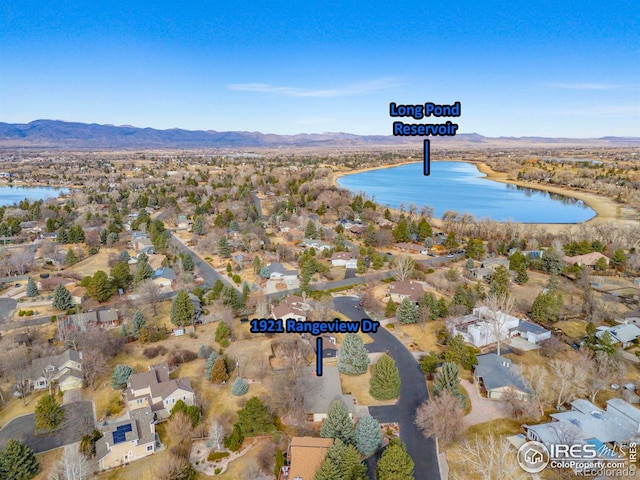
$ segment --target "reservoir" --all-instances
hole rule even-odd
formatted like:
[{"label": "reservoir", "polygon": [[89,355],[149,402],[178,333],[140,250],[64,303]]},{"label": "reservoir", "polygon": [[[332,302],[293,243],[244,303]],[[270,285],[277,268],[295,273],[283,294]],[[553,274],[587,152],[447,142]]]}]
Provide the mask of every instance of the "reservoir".
[{"label": "reservoir", "polygon": [[0,186],[0,206],[8,206],[21,201],[26,198],[31,202],[42,199],[52,198],[56,198],[59,194],[68,192],[68,189],[52,187],[33,187],[11,186]]},{"label": "reservoir", "polygon": [[431,162],[431,176],[424,176],[422,162],[342,176],[337,181],[339,186],[346,188],[355,193],[364,193],[379,204],[397,209],[403,202],[406,209],[412,202],[418,206],[418,213],[422,206],[427,205],[435,209],[435,217],[440,218],[446,210],[454,210],[460,213],[469,213],[479,219],[488,217],[500,221],[508,220],[525,223],[577,223],[585,221],[595,216],[595,212],[580,200],[553,193],[497,182],[487,179],[485,174],[481,173],[474,164],[462,162]]}]

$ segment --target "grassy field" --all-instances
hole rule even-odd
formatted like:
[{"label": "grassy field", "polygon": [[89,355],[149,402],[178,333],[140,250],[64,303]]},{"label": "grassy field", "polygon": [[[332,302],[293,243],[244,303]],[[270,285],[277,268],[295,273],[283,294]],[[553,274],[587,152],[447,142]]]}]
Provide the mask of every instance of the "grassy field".
[{"label": "grassy field", "polygon": [[580,338],[586,334],[586,322],[581,320],[566,320],[557,322],[552,326],[555,328],[559,328],[568,337],[574,339]]},{"label": "grassy field", "polygon": [[416,324],[398,325],[396,329],[408,335],[411,339],[418,346],[418,350],[423,351],[432,351],[441,352],[442,348],[437,343],[437,339],[436,332],[442,328],[445,324],[444,320],[440,319],[420,325]]},{"label": "grassy field", "polygon": [[40,472],[32,480],[47,480],[49,474],[52,470],[59,459],[61,458],[65,448],[59,448],[54,450],[36,455],[38,461],[40,466]]},{"label": "grassy field", "polygon": [[112,248],[102,247],[98,253],[87,258],[77,263],[72,267],[65,270],[65,272],[69,272],[76,273],[82,276],[93,275],[98,270],[102,270],[109,274],[110,269],[108,262],[110,254],[118,255],[124,248]]},{"label": "grassy field", "polygon": [[391,405],[395,404],[395,400],[380,401],[374,398],[369,394],[370,381],[372,373],[372,366],[370,365],[367,372],[361,375],[355,376],[340,374],[342,392],[345,394],[352,394],[359,405],[377,406],[378,405]]}]

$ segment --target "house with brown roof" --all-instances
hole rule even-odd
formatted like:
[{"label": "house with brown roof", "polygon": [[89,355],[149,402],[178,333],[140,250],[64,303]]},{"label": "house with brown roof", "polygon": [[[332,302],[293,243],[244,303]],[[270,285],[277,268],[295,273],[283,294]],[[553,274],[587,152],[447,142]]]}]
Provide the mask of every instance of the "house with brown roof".
[{"label": "house with brown roof", "polygon": [[406,242],[394,243],[394,247],[400,250],[415,253],[426,255],[428,251],[424,246],[416,244]]},{"label": "house with brown roof", "polygon": [[399,303],[406,298],[408,298],[417,303],[423,295],[424,291],[422,285],[416,282],[409,280],[404,280],[406,281],[393,282],[389,285],[388,294],[395,303]]},{"label": "house with brown roof", "polygon": [[293,319],[305,322],[311,310],[311,306],[301,297],[294,295],[289,295],[280,302],[279,304],[272,308],[272,318],[277,319]]},{"label": "house with brown roof", "polygon": [[155,453],[156,449],[156,438],[155,425],[153,421],[153,414],[150,407],[146,407],[129,412],[127,419],[102,427],[103,436],[96,441],[96,457],[100,470],[105,470],[127,464]]},{"label": "house with brown roof", "polygon": [[357,260],[351,252],[334,252],[331,257],[332,266],[339,266],[349,268],[357,268]]},{"label": "house with brown roof", "polygon": [[161,420],[168,418],[173,407],[177,401],[182,400],[187,406],[195,405],[195,394],[187,377],[171,380],[169,376],[169,370],[166,362],[150,366],[148,372],[132,374],[127,383],[127,389],[125,393],[126,402],[129,410],[150,407],[154,415],[154,419]]},{"label": "house with brown roof", "polygon": [[281,470],[277,480],[312,480],[324,461],[328,450],[333,445],[333,438],[319,438],[306,436],[304,437],[293,437],[289,446],[287,457],[289,465],[281,467]]},{"label": "house with brown roof", "polygon": [[563,261],[568,264],[582,266],[594,267],[598,260],[603,258],[608,266],[609,262],[609,258],[599,252],[590,252],[592,253],[582,255],[572,256],[573,257],[565,256],[563,257]]}]

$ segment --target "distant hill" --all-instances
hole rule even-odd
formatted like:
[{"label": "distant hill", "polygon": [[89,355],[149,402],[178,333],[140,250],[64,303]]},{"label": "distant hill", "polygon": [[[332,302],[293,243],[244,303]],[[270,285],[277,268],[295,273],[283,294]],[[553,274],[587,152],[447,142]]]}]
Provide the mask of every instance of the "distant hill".
[{"label": "distant hill", "polygon": [[[129,126],[118,126],[47,120],[37,120],[26,124],[12,124],[0,122],[0,147],[63,148],[90,149],[122,149],[175,148],[186,149],[203,148],[310,147],[348,147],[419,146],[425,137],[363,136],[345,133],[332,133],[285,135],[267,134],[256,132],[230,131],[226,132],[176,129],[162,130]],[[640,137],[605,137],[597,139],[581,139],[526,137],[506,137],[492,138],[473,133],[469,134],[459,134],[454,137],[430,137],[439,146],[506,146],[552,146],[575,145],[611,146],[640,146]]]}]

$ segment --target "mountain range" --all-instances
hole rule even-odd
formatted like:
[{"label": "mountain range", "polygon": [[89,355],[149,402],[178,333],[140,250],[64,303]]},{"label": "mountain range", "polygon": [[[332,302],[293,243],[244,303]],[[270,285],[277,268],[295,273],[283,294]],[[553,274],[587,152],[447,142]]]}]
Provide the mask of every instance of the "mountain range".
[{"label": "mountain range", "polygon": [[[163,130],[158,129],[83,123],[54,120],[38,120],[25,124],[0,123],[0,147],[23,148],[111,149],[135,149],[164,148],[191,149],[198,148],[321,147],[357,147],[361,148],[419,146],[426,137],[399,137],[379,135],[364,136],[346,133],[335,133],[280,135],[257,132],[171,129]],[[460,147],[481,146],[550,146],[588,145],[593,146],[640,146],[640,137],[607,137],[588,139],[533,137],[485,137],[476,133],[459,134],[454,137],[431,137],[432,142],[442,146]]]}]

